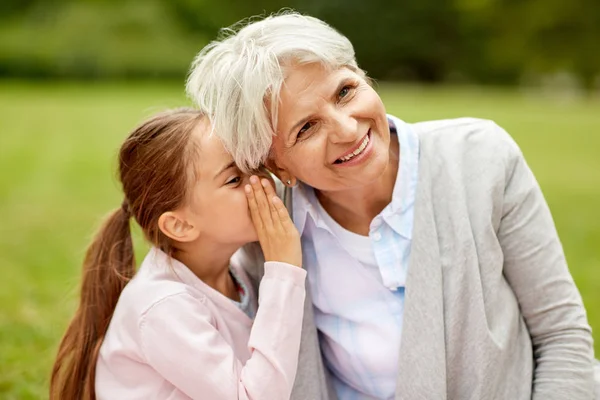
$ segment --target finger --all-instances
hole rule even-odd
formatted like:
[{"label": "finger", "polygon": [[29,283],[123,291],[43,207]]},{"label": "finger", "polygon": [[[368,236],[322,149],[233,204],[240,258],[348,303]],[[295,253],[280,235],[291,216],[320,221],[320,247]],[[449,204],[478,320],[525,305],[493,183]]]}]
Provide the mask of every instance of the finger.
[{"label": "finger", "polygon": [[289,213],[284,204],[282,200],[278,196],[273,196],[271,201],[277,212],[278,217],[281,224],[286,230],[295,229],[296,228],[291,219]]},{"label": "finger", "polygon": [[[266,179],[261,179],[261,183],[264,189],[267,200],[269,200],[277,196],[270,182]],[[268,201],[270,211],[272,220],[274,224],[280,226],[280,218],[276,209],[272,201]]]},{"label": "finger", "polygon": [[264,228],[263,222],[259,212],[257,203],[254,194],[252,187],[250,185],[246,185],[244,189],[248,200],[248,205],[250,210],[251,218],[259,235]]},{"label": "finger", "polygon": [[262,184],[260,182],[259,178],[253,175],[250,179],[251,185],[253,189],[253,195],[256,200],[256,202],[259,214],[266,229],[272,228],[273,224],[270,209],[269,202],[266,197]]}]

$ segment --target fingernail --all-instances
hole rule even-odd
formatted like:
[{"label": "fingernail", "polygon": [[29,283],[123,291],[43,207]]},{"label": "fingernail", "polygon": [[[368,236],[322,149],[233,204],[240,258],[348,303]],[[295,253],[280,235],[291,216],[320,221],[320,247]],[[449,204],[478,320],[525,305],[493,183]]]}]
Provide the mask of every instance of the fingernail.
[{"label": "fingernail", "polygon": [[266,179],[262,179],[261,184],[262,182],[262,186],[266,188],[269,184],[268,180]]},{"label": "fingernail", "polygon": [[246,193],[250,194],[252,190],[251,186],[249,185],[245,185],[245,187],[244,188]]},{"label": "fingernail", "polygon": [[258,183],[258,177],[254,175],[253,174],[250,178],[250,182],[254,184]]}]

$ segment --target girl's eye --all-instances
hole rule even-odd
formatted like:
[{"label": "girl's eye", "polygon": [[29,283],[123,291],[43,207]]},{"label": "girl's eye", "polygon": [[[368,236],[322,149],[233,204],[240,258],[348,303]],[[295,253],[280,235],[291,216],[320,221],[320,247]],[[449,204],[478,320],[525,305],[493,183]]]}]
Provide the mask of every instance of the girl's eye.
[{"label": "girl's eye", "polygon": [[241,178],[237,176],[232,178],[226,182],[226,185],[236,184],[240,182],[241,180]]}]

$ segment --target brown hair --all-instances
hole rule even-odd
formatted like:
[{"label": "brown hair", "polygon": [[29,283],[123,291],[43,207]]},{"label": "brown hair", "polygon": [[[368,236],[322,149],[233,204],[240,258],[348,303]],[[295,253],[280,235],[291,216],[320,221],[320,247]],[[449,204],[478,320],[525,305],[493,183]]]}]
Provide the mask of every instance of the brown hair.
[{"label": "brown hair", "polygon": [[133,131],[122,145],[119,154],[119,177],[125,196],[122,205],[108,216],[87,250],[83,264],[83,273],[79,306],[60,344],[52,372],[50,386],[50,399],[95,399],[95,373],[98,354],[120,294],[135,272],[135,263],[130,226],[130,217],[134,217],[149,241],[170,255],[174,252],[173,243],[158,229],[158,220],[162,213],[179,208],[186,199],[190,185],[197,147],[191,139],[194,128],[204,116],[199,110],[181,108],[161,113],[144,122]]}]

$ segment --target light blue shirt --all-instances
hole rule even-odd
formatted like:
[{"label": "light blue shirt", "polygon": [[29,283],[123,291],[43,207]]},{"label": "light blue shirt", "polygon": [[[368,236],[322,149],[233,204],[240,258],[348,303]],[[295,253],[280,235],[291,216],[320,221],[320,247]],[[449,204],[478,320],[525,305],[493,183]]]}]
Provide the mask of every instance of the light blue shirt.
[{"label": "light blue shirt", "polygon": [[293,214],[295,223],[302,235],[303,257],[315,311],[315,322],[319,332],[321,346],[326,364],[333,374],[334,384],[338,397],[342,400],[386,399],[394,397],[398,372],[398,358],[404,306],[404,290],[412,236],[415,195],[418,175],[419,140],[409,125],[392,116],[388,116],[391,126],[395,126],[400,147],[399,169],[391,201],[371,222],[369,236],[363,236],[347,231],[331,218],[320,205],[312,188],[302,184],[293,191]]}]

